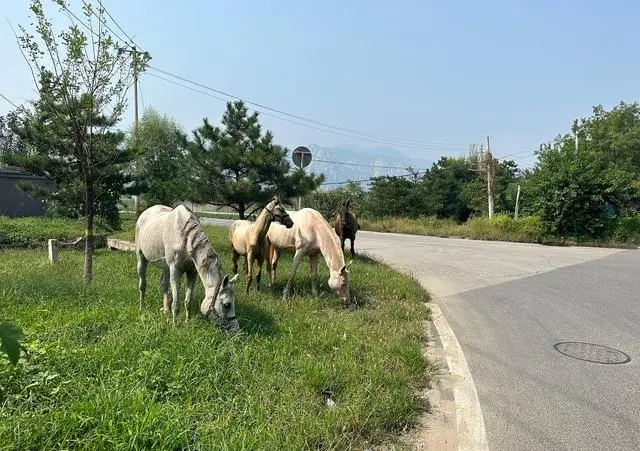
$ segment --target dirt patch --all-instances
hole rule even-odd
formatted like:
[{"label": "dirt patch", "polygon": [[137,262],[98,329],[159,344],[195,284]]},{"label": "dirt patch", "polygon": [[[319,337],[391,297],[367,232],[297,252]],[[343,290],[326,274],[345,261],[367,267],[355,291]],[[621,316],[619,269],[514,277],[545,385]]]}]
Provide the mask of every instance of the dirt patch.
[{"label": "dirt patch", "polygon": [[454,377],[450,372],[447,366],[443,348],[432,320],[425,323],[425,332],[426,338],[423,348],[423,355],[428,359],[438,364],[438,371],[435,376],[432,386],[425,388],[419,395],[428,399],[431,406],[431,412],[423,414],[416,427],[401,437],[399,445],[414,450],[458,450],[456,407],[453,394]]}]

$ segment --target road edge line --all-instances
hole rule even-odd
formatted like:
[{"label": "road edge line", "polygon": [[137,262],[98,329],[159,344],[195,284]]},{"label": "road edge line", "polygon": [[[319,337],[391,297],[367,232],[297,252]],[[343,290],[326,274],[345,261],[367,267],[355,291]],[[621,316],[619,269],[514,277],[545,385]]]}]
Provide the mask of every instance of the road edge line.
[{"label": "road edge line", "polygon": [[474,382],[462,349],[453,331],[446,320],[439,306],[431,301],[430,306],[432,313],[432,321],[435,326],[445,353],[445,358],[450,372],[457,377],[453,387],[453,393],[456,409],[456,419],[458,435],[458,450],[489,450],[488,446],[483,416]]}]

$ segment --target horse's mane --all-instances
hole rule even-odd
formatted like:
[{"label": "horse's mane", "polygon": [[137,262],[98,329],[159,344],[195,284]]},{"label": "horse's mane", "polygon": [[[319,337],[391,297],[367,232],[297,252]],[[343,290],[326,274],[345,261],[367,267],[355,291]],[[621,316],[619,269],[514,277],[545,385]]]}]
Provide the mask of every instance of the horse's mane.
[{"label": "horse's mane", "polygon": [[217,266],[220,266],[220,262],[218,257],[202,227],[198,217],[186,207],[190,214],[185,223],[183,230],[183,245],[185,249],[190,255],[200,257],[199,259],[203,262],[213,260],[215,261]]}]

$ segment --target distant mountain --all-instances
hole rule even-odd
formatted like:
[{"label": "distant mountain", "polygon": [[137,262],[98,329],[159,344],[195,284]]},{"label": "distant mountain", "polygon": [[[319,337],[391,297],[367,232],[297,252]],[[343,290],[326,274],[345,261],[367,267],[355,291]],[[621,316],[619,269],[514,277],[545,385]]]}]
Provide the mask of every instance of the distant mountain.
[{"label": "distant mountain", "polygon": [[[367,180],[371,177],[384,176],[403,175],[408,173],[407,168],[410,166],[415,169],[423,171],[431,166],[433,161],[425,158],[409,157],[394,149],[386,147],[366,148],[355,145],[345,145],[329,147],[323,147],[316,145],[308,145],[312,153],[312,162],[305,170],[316,174],[325,173],[325,184],[320,189],[329,189],[341,186],[338,182],[345,182],[349,180]],[[338,162],[347,164],[330,163],[326,161]],[[366,189],[367,183],[361,185]]]}]

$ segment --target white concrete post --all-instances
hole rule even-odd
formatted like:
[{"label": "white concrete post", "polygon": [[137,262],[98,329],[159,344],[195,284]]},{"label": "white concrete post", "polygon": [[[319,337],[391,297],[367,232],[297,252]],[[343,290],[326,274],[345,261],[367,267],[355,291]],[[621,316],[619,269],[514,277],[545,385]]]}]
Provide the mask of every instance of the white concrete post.
[{"label": "white concrete post", "polygon": [[58,240],[56,239],[49,239],[48,242],[48,253],[51,263],[56,264],[58,261]]}]

